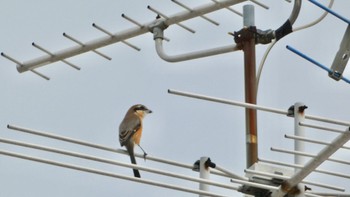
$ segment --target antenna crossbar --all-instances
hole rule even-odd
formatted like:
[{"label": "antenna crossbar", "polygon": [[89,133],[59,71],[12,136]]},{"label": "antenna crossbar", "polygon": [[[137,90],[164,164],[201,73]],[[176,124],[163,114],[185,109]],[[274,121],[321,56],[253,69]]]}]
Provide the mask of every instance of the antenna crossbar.
[{"label": "antenna crossbar", "polygon": [[17,65],[17,69],[20,73],[31,70],[52,63],[66,59],[77,55],[91,51],[119,42],[147,33],[151,30],[148,27],[154,24],[157,20],[163,20],[167,26],[179,23],[186,20],[204,15],[245,1],[247,0],[224,0],[214,4],[210,3],[194,8],[192,8],[192,12],[189,12],[186,10],[170,16],[166,20],[165,18],[154,20],[145,24],[124,30],[110,35],[99,38],[83,43],[84,45],[79,45],[68,48],[63,49],[56,52],[52,52],[52,55],[47,55],[43,56],[30,60],[26,61],[22,63],[18,61]]}]

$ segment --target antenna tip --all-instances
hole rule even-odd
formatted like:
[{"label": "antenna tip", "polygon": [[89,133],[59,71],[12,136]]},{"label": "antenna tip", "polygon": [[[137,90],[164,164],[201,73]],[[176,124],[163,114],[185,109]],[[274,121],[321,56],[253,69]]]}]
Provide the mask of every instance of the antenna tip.
[{"label": "antenna tip", "polygon": [[66,36],[66,34],[67,33],[63,32],[63,36]]},{"label": "antenna tip", "polygon": [[35,42],[32,42],[32,46],[35,46],[36,45]]},{"label": "antenna tip", "polygon": [[125,17],[125,14],[123,13],[120,15],[123,17]]},{"label": "antenna tip", "polygon": [[10,127],[10,125],[8,123],[7,126],[8,130]]},{"label": "antenna tip", "polygon": [[1,56],[4,56],[5,55],[4,52],[1,52]]},{"label": "antenna tip", "polygon": [[95,27],[97,25],[94,23],[92,23],[92,26]]}]

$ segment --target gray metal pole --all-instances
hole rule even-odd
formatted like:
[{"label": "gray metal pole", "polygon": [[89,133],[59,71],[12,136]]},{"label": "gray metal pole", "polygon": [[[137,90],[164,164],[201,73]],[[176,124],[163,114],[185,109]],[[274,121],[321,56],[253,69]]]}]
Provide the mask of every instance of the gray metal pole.
[{"label": "gray metal pole", "polygon": [[[305,120],[305,115],[304,111],[306,108],[307,107],[303,104],[304,103],[298,102],[294,104],[294,127],[295,131],[294,131],[296,136],[305,137],[305,134],[304,127],[299,124],[300,122],[304,122]],[[304,142],[300,140],[295,140],[294,143],[294,147],[295,151],[297,151],[304,152],[305,150],[304,146]],[[294,160],[295,164],[304,165],[305,161],[305,159],[304,157],[299,155],[295,155],[294,158]]]},{"label": "gray metal pole", "polygon": [[[246,103],[256,104],[256,68],[255,45],[255,37],[250,27],[255,27],[254,14],[254,5],[245,5],[243,8],[243,20],[246,33],[245,34],[247,35],[246,39],[243,39],[242,44],[244,54],[245,78],[245,99]],[[255,109],[246,109],[246,136],[247,166],[248,168],[256,162],[257,162],[258,154],[257,141],[258,143],[257,134],[257,113]]]},{"label": "gray metal pole", "polygon": [[[200,160],[200,168],[199,166],[200,174],[200,178],[209,180],[210,174],[210,170],[208,166],[206,164],[207,160],[208,162],[208,157],[201,157]],[[202,191],[204,191],[208,192],[209,190],[209,185],[204,183],[200,183],[199,185],[199,189]],[[208,197],[205,195],[199,195],[199,197]]]}]

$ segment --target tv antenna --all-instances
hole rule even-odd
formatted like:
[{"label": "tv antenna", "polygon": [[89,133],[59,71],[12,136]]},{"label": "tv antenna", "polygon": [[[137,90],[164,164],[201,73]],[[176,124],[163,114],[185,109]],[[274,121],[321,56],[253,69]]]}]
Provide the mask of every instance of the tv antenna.
[{"label": "tv antenna", "polygon": [[[295,0],[291,14],[284,24],[276,29],[261,30],[256,27],[254,16],[254,5],[244,5],[243,14],[229,7],[246,1],[244,0],[225,0],[219,1],[213,0],[209,3],[198,7],[192,8],[177,0],[171,1],[185,10],[172,15],[168,15],[151,6],[146,7],[159,17],[143,25],[125,14],[120,15],[125,19],[135,25],[133,28],[114,33],[95,23],[91,25],[105,35],[87,42],[83,42],[67,33],[63,33],[64,37],[76,43],[76,46],[53,52],[48,50],[40,44],[33,42],[32,46],[46,54],[42,56],[22,62],[7,54],[2,52],[2,56],[15,63],[19,73],[30,71],[48,80],[51,78],[35,70],[41,67],[60,61],[79,71],[80,67],[71,63],[66,59],[88,52],[92,52],[110,61],[111,58],[98,50],[103,47],[120,42],[137,51],[142,50],[126,40],[147,33],[152,33],[155,44],[156,51],[160,58],[169,62],[177,62],[222,54],[237,51],[243,51],[244,55],[245,81],[245,102],[241,102],[174,90],[168,90],[171,94],[205,100],[213,102],[242,107],[246,108],[246,146],[247,154],[245,178],[227,170],[211,160],[207,157],[202,157],[194,165],[186,164],[152,156],[148,156],[149,160],[179,167],[200,171],[200,178],[192,177],[152,168],[114,161],[85,154],[8,139],[0,139],[1,143],[11,144],[55,153],[85,159],[146,171],[199,183],[200,189],[187,188],[146,179],[139,179],[123,175],[50,160],[3,150],[0,150],[0,154],[81,171],[172,189],[198,194],[202,196],[225,196],[220,194],[208,191],[209,185],[237,191],[246,194],[256,196],[295,196],[299,195],[315,197],[327,195],[320,192],[309,191],[308,184],[339,192],[331,195],[339,196],[344,195],[345,189],[337,186],[304,180],[309,175],[314,172],[350,179],[349,175],[317,169],[323,162],[330,161],[349,165],[349,162],[330,157],[339,149],[350,149],[344,144],[350,139],[349,122],[320,117],[306,114],[307,107],[302,103],[297,102],[287,110],[273,108],[257,105],[256,101],[257,91],[255,48],[256,44],[265,44],[274,43],[294,31],[293,24],[297,20],[301,6],[302,0]],[[163,48],[163,41],[170,41],[164,36],[164,32],[170,25],[177,25],[191,33],[196,33],[191,27],[186,26],[181,22],[194,18],[199,17],[214,25],[219,25],[219,23],[205,15],[225,8],[236,14],[243,16],[244,27],[232,33],[235,43],[223,46],[176,55],[168,55]],[[286,134],[286,138],[294,140],[295,144],[295,150],[287,150],[271,147],[272,151],[295,155],[295,163],[291,164],[259,158],[258,153],[257,124],[257,110],[265,111],[291,117],[294,119],[294,135]],[[68,137],[35,130],[14,125],[8,125],[8,129],[45,137],[120,154],[126,154],[125,151]],[[342,75],[348,60],[348,29],[344,37],[331,69],[327,70],[330,76],[336,80],[345,79]],[[309,139],[304,136],[305,128],[324,130],[337,133],[336,137],[330,142],[325,142],[314,139]],[[321,144],[325,147],[315,155],[304,152],[305,142]],[[344,126],[343,130],[310,124],[307,120],[319,121]],[[210,173],[221,176],[230,178],[232,184],[222,183],[209,180]],[[258,1],[249,1],[267,9],[267,6]],[[337,15],[325,6],[319,6],[331,14]],[[305,163],[305,157],[311,158]],[[297,50],[291,50],[301,55]],[[316,1],[308,0],[319,5]]]}]

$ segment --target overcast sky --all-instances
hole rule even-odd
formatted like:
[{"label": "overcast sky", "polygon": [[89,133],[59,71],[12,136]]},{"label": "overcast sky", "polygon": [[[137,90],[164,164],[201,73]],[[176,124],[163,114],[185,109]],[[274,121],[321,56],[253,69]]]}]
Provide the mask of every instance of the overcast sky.
[{"label": "overcast sky", "polygon": [[[114,59],[108,61],[91,52],[69,59],[73,63],[81,67],[80,72],[62,63],[56,63],[37,69],[52,79],[47,81],[29,72],[18,74],[15,64],[4,58],[0,58],[1,91],[0,116],[0,137],[18,140],[73,151],[129,163],[129,157],[9,130],[5,126],[11,124],[49,132],[120,149],[118,138],[118,127],[128,108],[133,104],[142,103],[155,112],[145,118],[143,136],[141,144],[149,155],[191,164],[203,156],[208,156],[217,164],[243,176],[246,163],[244,108],[186,98],[168,94],[167,89],[174,89],[240,101],[244,101],[243,52],[237,52],[178,63],[169,63],[161,60],[155,52],[153,36],[150,33],[127,40],[141,48],[140,53],[121,43],[111,45],[99,50]],[[168,1],[153,0],[149,1],[113,1],[109,0],[91,1],[77,0],[45,1],[3,0],[0,10],[1,22],[0,50],[22,62],[41,56],[42,52],[30,46],[34,42],[53,52],[72,46],[73,42],[63,37],[62,32],[67,33],[83,42],[106,36],[90,25],[95,23],[111,32],[118,32],[135,26],[120,17],[123,12],[143,24],[154,20],[156,15],[145,8],[150,5],[169,15],[182,11],[180,7]],[[303,102],[309,107],[305,112],[309,114],[347,121],[350,116],[350,86],[342,81],[334,81],[322,70],[284,48],[290,45],[330,67],[347,25],[330,14],[321,23],[308,29],[291,34],[279,41],[272,50],[266,62],[260,82],[258,98],[259,105],[287,110],[294,102]],[[61,197],[65,196],[104,197],[127,196],[194,196],[186,193],[38,163],[0,155],[0,197],[37,196]],[[171,26],[164,32],[171,41],[164,44],[168,54],[176,54],[232,44],[234,39],[226,33],[241,30],[243,18],[224,9],[206,16],[221,23],[218,27],[200,18],[190,20],[183,23],[197,31],[194,35],[177,26]],[[285,134],[293,134],[294,119],[265,112],[258,112],[259,158],[293,162],[293,156],[269,151],[271,147],[293,149],[293,141],[284,138]],[[293,5],[282,0],[263,0],[269,7],[269,11],[255,5],[256,26],[260,29],[275,29],[284,23],[289,16]],[[0,144],[1,149],[112,172],[132,176],[131,169],[118,167],[10,145]],[[318,18],[324,12],[307,1],[303,1],[302,9],[294,27],[304,25]],[[345,188],[350,193],[349,180],[315,173],[306,179],[313,181],[330,184]],[[197,177],[198,173],[137,158],[140,165]],[[142,178],[190,187],[196,189],[198,184],[152,174],[141,171]],[[327,141],[333,140],[337,134],[306,128],[306,137]],[[349,19],[350,1],[336,1],[332,9]],[[350,166],[327,162],[319,168],[348,174]],[[212,187],[211,191],[233,196],[242,196],[238,192]],[[317,154],[324,146],[306,144],[307,152]],[[180,1],[192,7],[210,2],[209,0]],[[257,45],[257,65],[268,46]],[[340,159],[349,159],[349,151],[339,150],[334,157]],[[212,176],[213,180],[229,184],[229,179]],[[242,12],[243,3],[232,7]],[[350,78],[349,67],[343,74]],[[329,1],[319,0],[326,6]],[[327,125],[344,130],[341,126]],[[320,190],[314,186],[314,191]]]}]

